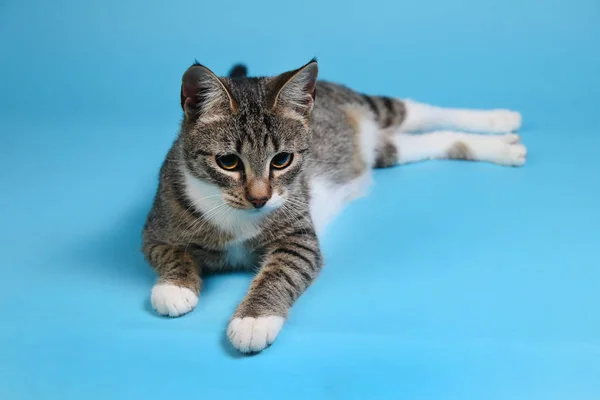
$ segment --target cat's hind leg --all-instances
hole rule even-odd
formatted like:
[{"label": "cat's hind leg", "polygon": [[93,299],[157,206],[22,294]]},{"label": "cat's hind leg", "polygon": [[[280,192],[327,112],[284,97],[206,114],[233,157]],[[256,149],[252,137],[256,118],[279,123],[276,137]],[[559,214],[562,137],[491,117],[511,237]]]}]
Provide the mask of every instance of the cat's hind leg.
[{"label": "cat's hind leg", "polygon": [[485,135],[451,131],[435,131],[430,133],[418,134],[397,133],[392,137],[396,147],[397,164],[405,164],[434,159],[453,159],[490,162],[501,165],[514,166],[522,166],[525,162],[527,151],[525,146],[521,144],[519,135],[511,133],[500,135]]},{"label": "cat's hind leg", "polygon": [[[360,118],[354,125],[358,126],[360,149],[370,157],[363,157],[373,162],[367,164],[377,168],[382,168],[430,159],[459,159],[490,162],[503,165],[523,165],[526,157],[526,147],[519,143],[520,137],[513,133],[521,127],[521,115],[517,112],[506,110],[475,110],[438,107],[408,100],[387,97],[362,95],[371,113]],[[503,134],[505,135],[483,135],[483,133]]]},{"label": "cat's hind leg", "polygon": [[461,131],[484,133],[507,133],[517,131],[521,126],[522,118],[520,113],[506,109],[484,110],[463,109],[455,108],[444,108],[430,105],[409,100],[403,100],[406,111],[405,117],[400,127],[403,132],[419,132],[446,129]]}]

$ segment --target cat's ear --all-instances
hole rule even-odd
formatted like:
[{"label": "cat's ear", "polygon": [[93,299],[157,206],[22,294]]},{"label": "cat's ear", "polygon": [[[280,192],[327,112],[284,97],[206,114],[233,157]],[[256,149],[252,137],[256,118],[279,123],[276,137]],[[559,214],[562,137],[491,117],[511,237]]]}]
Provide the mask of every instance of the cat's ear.
[{"label": "cat's ear", "polygon": [[185,113],[186,117],[207,113],[216,113],[229,111],[234,113],[237,109],[237,105],[229,92],[222,82],[212,71],[200,64],[194,63],[184,74],[182,78],[181,95],[181,106]]},{"label": "cat's ear", "polygon": [[316,85],[318,73],[318,65],[315,58],[307,64],[296,70],[284,73],[274,78],[272,82],[274,95],[272,104],[273,110],[281,107],[286,108],[290,108],[303,115],[307,115],[311,112],[316,96]]}]

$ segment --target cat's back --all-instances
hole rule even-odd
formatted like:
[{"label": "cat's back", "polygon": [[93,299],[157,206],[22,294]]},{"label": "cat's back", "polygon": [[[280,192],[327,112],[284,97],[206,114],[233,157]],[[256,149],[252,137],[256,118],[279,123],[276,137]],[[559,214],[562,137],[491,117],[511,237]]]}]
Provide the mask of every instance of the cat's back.
[{"label": "cat's back", "polygon": [[325,81],[318,81],[317,86],[315,103],[312,114],[312,124],[313,138],[311,152],[311,174],[325,176],[335,182],[344,182],[356,175],[356,165],[360,142],[360,118],[368,118],[369,112],[363,96],[349,88],[342,85]]}]

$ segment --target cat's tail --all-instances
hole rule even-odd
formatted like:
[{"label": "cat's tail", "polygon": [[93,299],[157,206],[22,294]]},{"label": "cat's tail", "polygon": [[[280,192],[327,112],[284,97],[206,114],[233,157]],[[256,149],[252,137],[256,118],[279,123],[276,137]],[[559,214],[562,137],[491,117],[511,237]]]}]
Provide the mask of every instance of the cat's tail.
[{"label": "cat's tail", "polygon": [[228,75],[231,78],[240,78],[247,77],[247,73],[248,71],[246,66],[242,64],[237,64],[233,66]]}]

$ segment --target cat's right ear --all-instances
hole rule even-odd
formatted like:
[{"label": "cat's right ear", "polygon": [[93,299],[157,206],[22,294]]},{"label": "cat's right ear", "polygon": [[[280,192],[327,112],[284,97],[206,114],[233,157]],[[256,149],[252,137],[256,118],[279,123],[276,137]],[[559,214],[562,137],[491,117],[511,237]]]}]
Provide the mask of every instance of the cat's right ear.
[{"label": "cat's right ear", "polygon": [[234,113],[237,109],[237,106],[231,95],[219,78],[212,71],[200,64],[196,63],[189,68],[184,74],[182,78],[181,95],[181,106],[187,118],[202,114],[209,113],[217,113],[229,111]]}]

